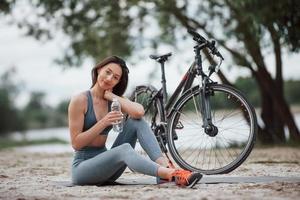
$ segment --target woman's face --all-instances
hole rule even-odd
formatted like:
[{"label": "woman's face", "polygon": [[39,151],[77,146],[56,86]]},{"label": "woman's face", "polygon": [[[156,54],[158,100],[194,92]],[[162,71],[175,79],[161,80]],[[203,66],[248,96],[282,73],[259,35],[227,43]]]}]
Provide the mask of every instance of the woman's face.
[{"label": "woman's face", "polygon": [[98,68],[98,73],[97,82],[100,87],[105,90],[108,90],[113,89],[114,86],[118,84],[121,78],[122,74],[122,70],[119,64],[114,63],[110,63],[101,68],[99,70]]}]

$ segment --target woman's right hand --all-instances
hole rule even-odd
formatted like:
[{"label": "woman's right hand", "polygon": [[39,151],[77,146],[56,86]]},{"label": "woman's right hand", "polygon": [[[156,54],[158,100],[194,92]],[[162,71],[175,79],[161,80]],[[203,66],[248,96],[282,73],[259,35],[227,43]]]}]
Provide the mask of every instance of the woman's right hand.
[{"label": "woman's right hand", "polygon": [[105,126],[109,126],[114,124],[118,121],[123,120],[123,116],[122,112],[116,111],[112,111],[108,113],[102,118],[101,122],[102,121],[103,122]]}]

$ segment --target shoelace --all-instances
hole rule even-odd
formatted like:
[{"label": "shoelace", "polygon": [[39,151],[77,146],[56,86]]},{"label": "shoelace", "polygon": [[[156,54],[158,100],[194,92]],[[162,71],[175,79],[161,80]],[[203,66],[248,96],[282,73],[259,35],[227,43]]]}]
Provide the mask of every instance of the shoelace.
[{"label": "shoelace", "polygon": [[186,170],[179,170],[175,171],[172,175],[172,177],[175,177],[175,180],[178,184],[183,185],[187,184],[188,182],[188,178],[191,173],[192,172],[190,172]]}]

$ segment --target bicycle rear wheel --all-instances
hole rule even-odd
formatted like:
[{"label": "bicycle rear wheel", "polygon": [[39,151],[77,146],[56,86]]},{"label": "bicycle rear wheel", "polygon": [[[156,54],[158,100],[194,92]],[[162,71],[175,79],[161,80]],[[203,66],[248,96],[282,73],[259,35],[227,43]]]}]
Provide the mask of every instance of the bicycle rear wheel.
[{"label": "bicycle rear wheel", "polygon": [[[166,143],[166,137],[163,138],[161,134],[160,126],[159,125],[163,111],[161,110],[163,109],[162,104],[159,98],[154,97],[158,92],[156,88],[152,86],[147,86],[141,85],[143,86],[138,86],[131,96],[130,100],[141,104],[144,108],[145,112],[143,118],[148,124],[151,128],[154,133],[157,140],[162,151],[164,152],[166,149],[165,145]],[[137,149],[141,154],[145,155],[146,153],[140,148],[138,143]]]},{"label": "bicycle rear wheel", "polygon": [[132,95],[131,94],[130,100],[136,102],[140,104],[144,107],[145,113],[143,118],[149,125],[152,129],[154,129],[159,121],[162,114],[162,105],[158,98],[155,98],[155,96],[158,92],[156,88],[152,86],[147,86],[141,85],[143,86],[138,86]]},{"label": "bicycle rear wheel", "polygon": [[190,170],[197,171],[206,174],[220,174],[229,172],[240,166],[250,153],[253,147],[256,137],[257,125],[256,116],[253,108],[242,94],[232,87],[220,84],[213,84],[208,86],[211,90],[210,100],[212,119],[213,124],[218,128],[218,133],[215,137],[207,135],[202,127],[203,123],[200,106],[201,105],[199,91],[199,86],[195,87],[183,95],[176,103],[170,117],[168,129],[168,145],[171,153],[174,159],[180,167]]}]

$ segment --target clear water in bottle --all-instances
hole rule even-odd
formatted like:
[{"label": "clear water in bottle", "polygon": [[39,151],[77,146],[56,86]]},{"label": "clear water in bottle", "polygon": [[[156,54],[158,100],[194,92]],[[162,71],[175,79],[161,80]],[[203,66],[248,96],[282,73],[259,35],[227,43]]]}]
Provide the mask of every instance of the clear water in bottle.
[{"label": "clear water in bottle", "polygon": [[[121,113],[121,105],[117,99],[118,98],[114,98],[111,105],[111,111],[120,111]],[[118,120],[120,121],[116,121],[113,125],[113,131],[118,132],[122,132],[123,130],[123,120]]]}]

